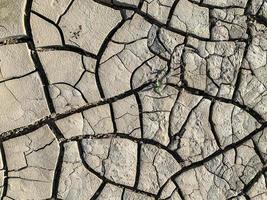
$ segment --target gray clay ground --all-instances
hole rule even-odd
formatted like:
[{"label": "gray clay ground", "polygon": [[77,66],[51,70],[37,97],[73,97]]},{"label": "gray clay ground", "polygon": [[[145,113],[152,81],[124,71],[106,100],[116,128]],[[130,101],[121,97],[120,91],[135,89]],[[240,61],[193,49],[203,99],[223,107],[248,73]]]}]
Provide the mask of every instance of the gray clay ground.
[{"label": "gray clay ground", "polygon": [[90,200],[238,200],[267,200],[267,0],[262,0],[0,0],[0,178],[1,200],[47,199]]}]

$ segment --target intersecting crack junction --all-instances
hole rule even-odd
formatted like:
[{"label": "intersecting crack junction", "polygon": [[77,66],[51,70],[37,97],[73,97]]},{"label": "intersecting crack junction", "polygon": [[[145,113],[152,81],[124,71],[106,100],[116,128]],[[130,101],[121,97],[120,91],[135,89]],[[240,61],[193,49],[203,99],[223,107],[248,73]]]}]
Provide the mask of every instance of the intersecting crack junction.
[{"label": "intersecting crack junction", "polygon": [[0,0],[0,190],[1,200],[185,200],[267,200],[267,0]]}]

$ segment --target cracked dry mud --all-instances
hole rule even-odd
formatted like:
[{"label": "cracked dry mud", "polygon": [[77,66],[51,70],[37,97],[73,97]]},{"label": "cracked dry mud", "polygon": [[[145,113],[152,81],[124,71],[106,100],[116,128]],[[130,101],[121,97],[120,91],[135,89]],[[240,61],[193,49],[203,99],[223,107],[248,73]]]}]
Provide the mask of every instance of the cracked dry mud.
[{"label": "cracked dry mud", "polygon": [[1,199],[8,200],[14,199],[19,200],[33,199],[102,200],[259,200],[267,200],[267,0],[0,0],[0,187]]}]

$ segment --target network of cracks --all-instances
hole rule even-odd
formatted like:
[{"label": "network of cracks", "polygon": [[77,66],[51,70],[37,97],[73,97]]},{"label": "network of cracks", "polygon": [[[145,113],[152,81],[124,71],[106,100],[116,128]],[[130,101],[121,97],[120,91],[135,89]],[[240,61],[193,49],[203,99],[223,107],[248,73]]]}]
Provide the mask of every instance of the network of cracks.
[{"label": "network of cracks", "polygon": [[94,200],[231,200],[267,200],[267,1],[263,0],[19,0],[0,0],[0,71],[0,185],[1,199],[10,200],[43,199]]}]

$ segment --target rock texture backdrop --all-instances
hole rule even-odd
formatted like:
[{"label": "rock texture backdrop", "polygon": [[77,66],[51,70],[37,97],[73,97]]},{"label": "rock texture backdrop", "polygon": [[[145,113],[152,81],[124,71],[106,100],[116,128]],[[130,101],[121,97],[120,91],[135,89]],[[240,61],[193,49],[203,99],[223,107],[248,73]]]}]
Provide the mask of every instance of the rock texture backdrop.
[{"label": "rock texture backdrop", "polygon": [[2,200],[42,200],[46,199],[79,200],[262,200],[267,200],[267,0],[0,0],[0,192]]}]

